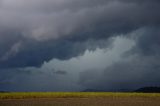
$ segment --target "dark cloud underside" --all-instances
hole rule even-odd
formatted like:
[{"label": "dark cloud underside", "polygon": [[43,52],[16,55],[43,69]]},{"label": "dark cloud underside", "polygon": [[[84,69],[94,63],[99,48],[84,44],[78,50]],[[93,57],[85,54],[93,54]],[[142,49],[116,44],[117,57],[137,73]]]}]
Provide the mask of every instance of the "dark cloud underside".
[{"label": "dark cloud underside", "polygon": [[[87,88],[96,88],[101,87],[105,89],[109,89],[117,87],[124,84],[124,87],[133,88],[133,86],[148,85],[156,84],[159,85],[159,80],[160,63],[159,59],[160,55],[160,4],[160,0],[66,0],[0,0],[0,75],[0,84],[5,85],[5,82],[11,82],[4,70],[11,71],[12,76],[16,76],[17,74],[15,70],[21,69],[25,72],[24,70],[29,67],[40,68],[45,64],[57,58],[60,61],[65,61],[85,55],[86,51],[96,52],[98,48],[101,49],[106,49],[110,52],[115,49],[113,45],[115,41],[114,38],[121,37],[124,39],[129,39],[135,43],[135,45],[121,56],[122,59],[113,64],[108,67],[106,63],[106,69],[100,69],[89,71],[77,72],[79,79],[78,84]],[[57,76],[61,75],[62,79],[68,78],[70,74],[65,70],[54,71],[53,77],[59,78]],[[42,77],[45,79],[49,74],[42,76],[39,74],[36,76],[32,75],[31,79],[38,79]],[[104,74],[99,77],[93,74],[97,71]],[[118,48],[117,53],[124,49],[124,46]],[[23,75],[19,74],[18,79],[22,79]],[[29,79],[25,73],[25,78],[24,82]],[[54,85],[58,84],[52,77],[50,80],[54,80]],[[16,81],[17,83],[17,78],[12,78]],[[1,77],[5,74],[5,78]],[[26,82],[28,85],[30,80]],[[132,85],[128,84],[132,81]],[[38,84],[40,81],[36,80]],[[60,84],[62,88],[63,83]],[[149,75],[153,72],[152,76]],[[138,83],[134,82],[141,81]],[[146,79],[150,78],[150,80]]]},{"label": "dark cloud underside", "polygon": [[[88,41],[89,39],[107,39],[110,37],[128,33],[142,27],[158,27],[160,23],[160,15],[158,10],[160,9],[159,2],[158,0],[152,0],[143,1],[145,0],[133,1],[123,0],[103,1],[105,0],[95,1],[91,2],[90,0],[84,1],[75,0],[63,1],[52,1],[48,0],[44,1],[42,0],[38,1],[10,0],[2,0],[0,14],[0,23],[1,21],[0,30],[1,47],[0,52],[0,67],[16,67],[37,66],[41,65],[44,61],[48,61],[54,58],[61,59],[66,59],[77,56],[83,53],[87,48],[86,46],[82,47],[77,46],[79,48],[77,52],[74,51],[76,47],[77,42],[82,44]],[[96,46],[93,48],[97,48],[98,44],[93,46]],[[97,41],[95,40],[95,44]]]}]

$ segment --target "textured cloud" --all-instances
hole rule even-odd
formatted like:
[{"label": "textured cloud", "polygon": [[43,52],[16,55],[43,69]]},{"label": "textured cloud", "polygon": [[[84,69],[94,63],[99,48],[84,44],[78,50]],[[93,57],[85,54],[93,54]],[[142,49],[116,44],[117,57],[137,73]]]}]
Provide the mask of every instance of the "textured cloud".
[{"label": "textured cloud", "polygon": [[1,85],[0,90],[19,91],[81,91],[87,88],[83,85],[78,83],[79,79],[79,73],[80,73],[86,70],[92,70],[93,72],[91,73],[95,73],[94,70],[92,69],[103,69],[119,60],[120,60],[120,55],[127,51],[134,45],[134,41],[121,37],[117,37],[113,39],[114,43],[110,45],[110,47],[104,49],[100,48],[95,49],[97,50],[91,51],[87,50],[83,55],[69,59],[70,60],[60,60],[54,59],[48,62],[46,62],[39,68],[33,67],[9,69],[4,69],[0,71],[1,76],[0,77],[0,83]]},{"label": "textured cloud", "polygon": [[[75,77],[73,79],[67,80],[69,84],[74,84],[70,90],[77,89],[78,86],[82,86],[88,88],[96,88],[100,86],[105,89],[110,89],[114,87],[117,87],[124,83],[124,88],[132,88],[134,86],[158,84],[159,68],[160,38],[160,11],[160,0],[66,0],[0,0],[0,74],[0,85],[10,84],[7,82],[16,82],[19,80],[24,78],[23,82],[28,84],[32,81],[28,79],[33,79],[36,81],[31,85],[37,89],[34,83],[40,83],[41,76],[42,74],[45,84],[48,80],[52,81],[47,84],[45,89],[54,81],[53,85],[60,83],[58,87],[53,90],[61,88],[67,78],[73,76],[79,77],[79,84]],[[40,73],[33,74],[29,77],[28,73],[32,73],[32,71],[37,70],[37,72],[48,69],[43,68],[44,65],[52,68],[44,74]],[[81,57],[80,62],[71,62],[72,59],[77,59]],[[107,50],[106,55],[98,51],[100,50]],[[12,72],[8,75],[16,77],[10,79],[6,72]],[[66,71],[64,62],[70,66]],[[65,80],[56,83],[55,81],[60,78]],[[134,41],[135,45],[129,51],[128,44],[130,48]],[[54,69],[57,64],[63,68]],[[21,74],[16,73],[19,69],[23,70]],[[46,73],[52,73],[51,79],[46,78],[50,75]],[[34,68],[29,71],[25,70],[31,67]],[[153,72],[153,77],[147,75]],[[97,54],[92,56],[90,52]],[[149,76],[151,81],[146,80]],[[21,89],[28,86],[23,85]],[[124,40],[114,40],[122,38]],[[126,44],[121,45],[122,41]],[[138,84],[135,82],[141,80]],[[86,56],[86,52],[90,53]],[[99,72],[99,76],[95,74]],[[1,78],[4,74],[5,78]],[[114,46],[119,44],[121,46]],[[42,86],[37,84],[38,87]],[[84,65],[83,69],[81,65]],[[124,74],[127,77],[123,77]],[[110,55],[111,53],[115,55]],[[70,74],[71,72],[75,74]],[[77,81],[77,86],[75,81]],[[111,62],[109,62],[111,58]],[[5,87],[9,86],[2,86]]]},{"label": "textured cloud", "polygon": [[[45,61],[51,60],[53,58],[64,59],[80,55],[88,48],[86,47],[81,47],[76,54],[74,49],[78,47],[73,46],[80,42],[83,45],[86,41],[90,39],[108,39],[109,37],[128,33],[132,31],[142,27],[155,26],[159,26],[160,22],[159,20],[160,16],[158,11],[160,7],[159,5],[159,1],[155,0],[148,0],[146,1],[142,0],[138,1],[120,0],[102,0],[98,1],[84,0],[69,0],[67,1],[61,0],[13,0],[2,0],[0,8],[0,42],[1,40],[0,59],[1,67],[12,67],[37,66],[41,65]],[[95,47],[93,48],[97,48],[98,43]],[[14,47],[18,44],[18,47]],[[95,40],[95,44],[97,41]]]},{"label": "textured cloud", "polygon": [[160,57],[159,53],[160,48],[159,39],[159,28],[143,28],[132,33],[131,36],[135,35],[133,36],[136,38],[135,43],[136,45],[131,49],[122,55],[121,56],[121,60],[101,70],[89,70],[85,71],[80,74],[80,84],[81,84],[87,88],[93,89],[108,90],[108,91],[113,90],[118,90],[123,89],[132,90],[145,86],[158,86],[160,85],[159,81],[160,81],[159,75],[160,77]]}]

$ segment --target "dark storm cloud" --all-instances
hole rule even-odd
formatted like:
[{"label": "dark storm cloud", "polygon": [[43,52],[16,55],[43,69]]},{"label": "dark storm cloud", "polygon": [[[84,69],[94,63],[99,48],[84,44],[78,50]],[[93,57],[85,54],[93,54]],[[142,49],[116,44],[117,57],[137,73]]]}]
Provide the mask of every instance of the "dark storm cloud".
[{"label": "dark storm cloud", "polygon": [[[148,86],[158,86],[160,85],[159,81],[160,81],[159,75],[160,77],[160,66],[159,62],[160,56],[158,56],[144,57],[136,56],[131,59],[132,60],[122,61],[117,63],[103,70],[94,70],[95,73],[94,74],[92,69],[92,71],[88,71],[81,73],[80,77],[80,81],[79,83],[86,87],[88,89],[109,90],[107,91],[115,90],[117,91],[122,89],[133,90],[137,89],[141,87]],[[99,75],[96,73],[99,73],[101,72],[103,73]]]},{"label": "dark storm cloud", "polygon": [[160,54],[160,26],[158,27],[150,27],[143,30],[142,29],[143,36],[140,36],[136,41],[137,48],[132,48],[137,50],[134,51],[137,52],[138,52],[142,55],[155,55],[155,56]]},{"label": "dark storm cloud", "polygon": [[[85,50],[89,48],[93,48],[92,50],[100,46],[99,40],[103,39],[107,39],[113,36],[126,34],[139,28],[144,27],[152,26],[156,27],[160,25],[160,14],[158,10],[160,10],[160,5],[158,0],[131,0],[91,0],[67,0],[69,1],[61,0],[10,0],[2,0],[0,6],[0,48],[0,67],[3,68],[21,67],[34,66],[39,66],[45,62],[43,61],[48,61],[54,58],[61,59],[63,60],[83,54]],[[91,38],[94,42],[93,47],[86,45],[86,42],[90,42]]]},{"label": "dark storm cloud", "polygon": [[[136,31],[132,32],[131,36],[135,36],[135,44],[136,44],[133,48],[122,55],[122,59],[121,60],[102,70],[94,70],[94,74],[92,69],[92,71],[84,71],[84,72],[80,74],[80,78],[79,83],[90,89],[107,90],[114,90],[127,89],[134,90],[141,87],[146,86],[159,86],[160,84],[160,57],[160,37],[159,39],[160,32],[159,27],[151,27],[147,28],[143,28]],[[96,73],[101,73],[99,74]]]},{"label": "dark storm cloud", "polygon": [[30,67],[32,68],[20,69],[5,69],[0,71],[1,76],[0,77],[0,91],[75,91],[79,90],[79,86],[77,85],[76,84],[72,78],[69,78],[71,77],[67,75],[67,71],[62,70],[50,69],[42,69],[36,68]]},{"label": "dark storm cloud", "polygon": [[[4,56],[3,57],[0,63],[1,63],[0,66],[1,68],[16,67],[21,67],[34,66],[41,67],[39,66],[45,62],[43,61],[48,61],[53,58],[56,58],[64,60],[81,55],[85,52],[86,49],[91,50],[95,50],[97,46],[98,47],[100,48],[107,47],[107,44],[109,44],[109,42],[106,43],[106,40],[91,40],[84,42],[71,42],[63,40],[59,40],[59,41],[50,42],[52,41],[40,43],[35,42],[27,43],[21,47],[18,46],[20,46],[21,43],[23,44],[23,42],[20,43],[18,43],[14,46],[11,48],[18,48],[15,50],[13,52],[12,49]],[[17,49],[20,49],[21,51],[22,52],[18,52],[18,50]],[[11,59],[6,59],[9,58]],[[16,52],[16,56],[15,54]]]},{"label": "dark storm cloud", "polygon": [[[0,0],[0,90],[19,91],[70,91],[79,90],[84,87],[87,89],[110,90],[129,89],[135,89],[144,86],[160,86],[160,35],[160,14],[158,10],[160,10],[160,0],[66,0]],[[118,46],[118,48],[113,46],[114,50],[110,50],[110,54],[122,54],[121,58],[114,62],[107,62],[109,61],[113,61],[112,57],[110,58],[105,58],[105,54],[101,53],[97,55],[104,55],[104,59],[102,62],[98,57],[103,58],[103,56],[97,56],[96,53],[97,48],[105,49],[112,46],[112,42],[118,42],[111,39],[117,36],[127,37],[135,42],[135,46],[130,50],[125,53],[121,52],[128,46]],[[50,59],[58,59],[59,63],[53,63],[53,67],[47,65],[44,67]],[[81,55],[85,59],[74,61],[72,60],[66,64],[68,60],[74,57],[77,57]],[[95,66],[93,70],[83,71],[87,68],[82,68],[81,73],[79,70],[83,67],[87,67],[88,65]],[[96,52],[93,56],[86,58],[92,54],[83,55],[87,50]],[[107,68],[95,69],[97,63],[101,66],[105,66]],[[90,62],[92,59],[86,62],[83,60],[93,58],[95,55],[95,62]],[[77,84],[77,79],[75,77],[79,76],[79,81]],[[107,55],[112,56],[117,59],[116,55]],[[66,65],[69,67],[66,72]],[[126,40],[118,40],[122,42]],[[126,45],[130,44],[127,41]],[[56,70],[55,66],[59,67]],[[65,63],[62,63],[64,59]]]}]

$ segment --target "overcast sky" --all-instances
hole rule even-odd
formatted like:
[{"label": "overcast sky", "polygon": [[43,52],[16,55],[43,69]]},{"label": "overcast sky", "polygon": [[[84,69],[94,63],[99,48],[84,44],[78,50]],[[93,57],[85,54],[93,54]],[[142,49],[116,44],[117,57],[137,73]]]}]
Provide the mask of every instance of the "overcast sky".
[{"label": "overcast sky", "polygon": [[160,86],[160,5],[160,0],[0,0],[0,91],[81,91],[87,89],[107,90],[110,91],[114,90],[127,89],[131,90],[146,86]]}]

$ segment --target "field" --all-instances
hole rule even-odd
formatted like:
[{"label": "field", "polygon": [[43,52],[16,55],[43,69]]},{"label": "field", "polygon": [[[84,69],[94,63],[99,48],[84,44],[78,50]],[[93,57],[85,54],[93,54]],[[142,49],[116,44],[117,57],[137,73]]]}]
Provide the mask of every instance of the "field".
[{"label": "field", "polygon": [[115,93],[97,92],[36,92],[29,92],[27,93],[23,92],[21,93],[0,93],[0,106],[160,106],[160,94],[156,93]]}]

